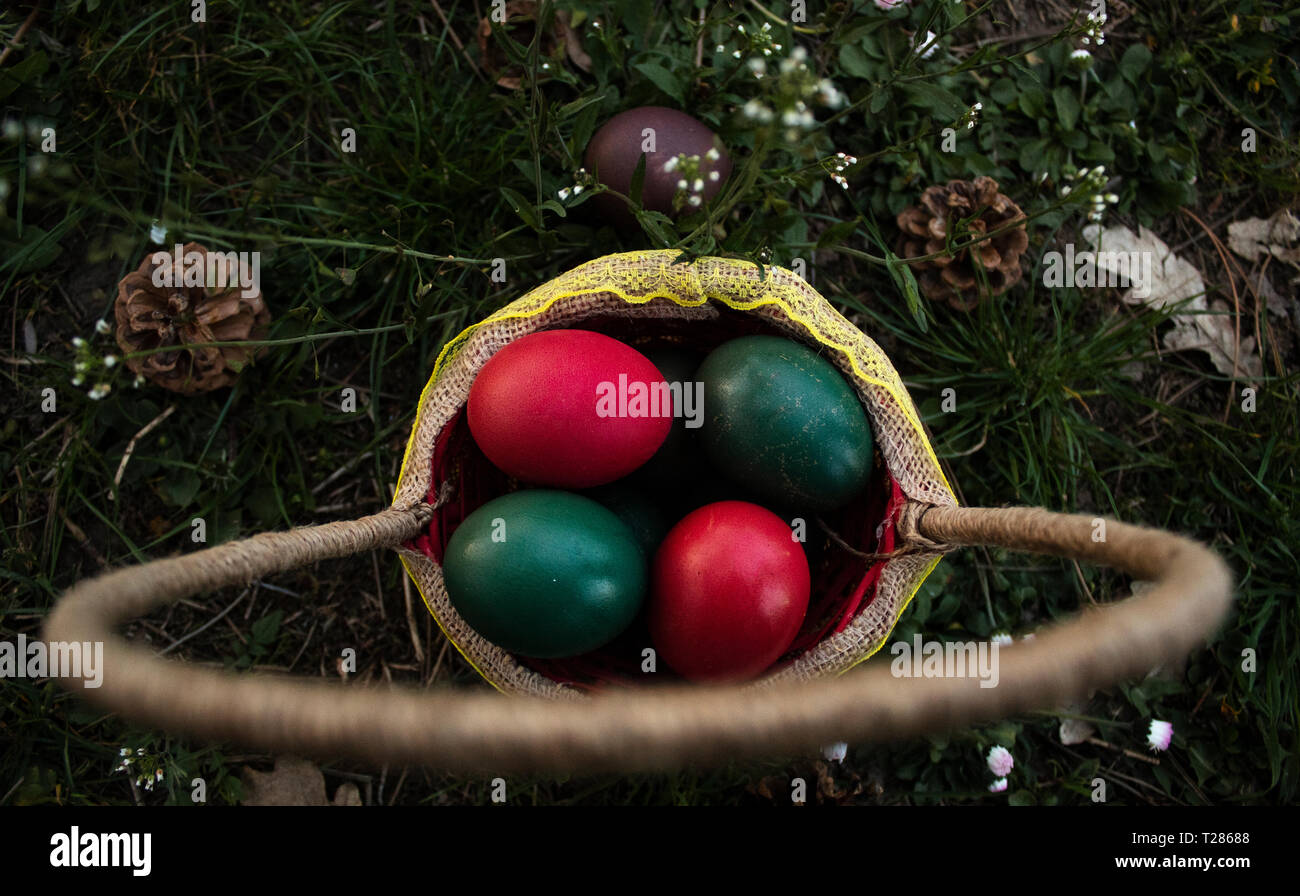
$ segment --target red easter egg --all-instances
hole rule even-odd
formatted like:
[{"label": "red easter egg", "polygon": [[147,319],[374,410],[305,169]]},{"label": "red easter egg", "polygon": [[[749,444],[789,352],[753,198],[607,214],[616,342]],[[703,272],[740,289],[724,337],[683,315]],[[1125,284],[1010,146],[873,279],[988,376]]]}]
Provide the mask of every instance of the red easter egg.
[{"label": "red easter egg", "polygon": [[471,433],[488,459],[507,474],[531,483],[564,488],[588,488],[617,480],[641,466],[658,450],[671,428],[673,408],[671,397],[664,400],[667,385],[657,368],[643,355],[622,342],[596,332],[580,330],[548,330],[524,336],[499,350],[483,367],[472,384],[466,412]]},{"label": "red easter egg", "polygon": [[773,512],[749,502],[725,501],[704,506],[683,518],[661,543],[653,563],[649,622],[652,640],[661,658],[686,679],[703,682],[745,680],[761,674],[784,653],[797,635],[808,608],[811,584],[809,567],[802,545],[793,538],[791,527]]}]

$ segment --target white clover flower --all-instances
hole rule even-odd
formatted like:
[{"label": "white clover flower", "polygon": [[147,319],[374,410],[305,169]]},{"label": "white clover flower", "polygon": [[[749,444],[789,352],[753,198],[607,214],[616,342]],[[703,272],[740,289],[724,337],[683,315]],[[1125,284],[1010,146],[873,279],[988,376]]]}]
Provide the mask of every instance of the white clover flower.
[{"label": "white clover flower", "polygon": [[988,788],[989,792],[994,793],[1000,793],[1006,791],[1008,787],[1008,778],[1002,777],[990,784]]},{"label": "white clover flower", "polygon": [[1167,750],[1171,742],[1173,731],[1172,723],[1163,721],[1151,720],[1147,740],[1149,748],[1154,752],[1161,752]]},{"label": "white clover flower", "polygon": [[1014,761],[1011,753],[1005,748],[999,745],[991,748],[987,757],[987,763],[990,770],[996,777],[1003,778],[1007,776],[1014,767]]}]

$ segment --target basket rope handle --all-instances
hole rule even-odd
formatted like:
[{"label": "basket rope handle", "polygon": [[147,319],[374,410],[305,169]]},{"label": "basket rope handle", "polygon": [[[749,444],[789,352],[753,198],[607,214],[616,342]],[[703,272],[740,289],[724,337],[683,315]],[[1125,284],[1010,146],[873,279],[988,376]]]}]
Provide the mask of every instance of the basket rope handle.
[{"label": "basket rope handle", "polygon": [[[403,542],[427,524],[431,508],[389,509],[363,519],[261,535],[179,557],[114,571],[75,585],[60,599],[47,621],[45,636],[50,641],[103,641],[102,687],[75,691],[93,702],[146,725],[281,752],[499,773],[643,770],[813,750],[826,743],[896,739],[1054,706],[1184,656],[1215,631],[1232,605],[1231,576],[1222,559],[1197,542],[1167,532],[1106,520],[1106,541],[1094,541],[1092,518],[1031,508],[990,509],[911,505],[899,524],[901,536],[939,547],[987,545],[1054,554],[1109,565],[1156,585],[1141,595],[1095,609],[999,651],[999,685],[981,688],[977,678],[894,678],[887,663],[874,663],[831,680],[777,682],[763,687],[678,685],[602,694],[584,702],[333,684],[301,678],[224,673],[163,659],[113,633],[122,622],[189,595],[325,559]],[[70,689],[81,681],[73,676],[60,681]]]}]

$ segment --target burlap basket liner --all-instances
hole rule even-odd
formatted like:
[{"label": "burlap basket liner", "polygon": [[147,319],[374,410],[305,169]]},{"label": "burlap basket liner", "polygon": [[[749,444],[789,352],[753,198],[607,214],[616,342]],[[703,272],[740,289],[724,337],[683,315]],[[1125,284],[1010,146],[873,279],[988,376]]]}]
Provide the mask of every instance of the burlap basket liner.
[{"label": "burlap basket liner", "polygon": [[[726,308],[752,315],[777,330],[817,348],[841,370],[860,397],[870,419],[878,453],[897,493],[883,527],[896,523],[901,501],[953,507],[957,502],[927,438],[916,408],[893,366],[879,346],[850,323],[804,280],[787,269],[717,258],[675,265],[677,250],[614,254],[582,265],[542,285],[459,334],[442,351],[420,399],[415,424],[404,456],[393,506],[400,510],[446,500],[456,484],[433,481],[434,458],[442,436],[458,423],[475,376],[497,351],[515,339],[537,331],[577,325],[600,315],[651,320],[716,321]],[[922,548],[882,561],[871,600],[838,631],[786,661],[751,686],[760,687],[777,681],[839,674],[870,657],[882,647],[910,600],[942,555]],[[585,691],[547,677],[478,635],[455,610],[448,597],[439,566],[415,540],[398,549],[404,565],[441,630],[471,666],[500,691],[568,699],[584,699]]]}]

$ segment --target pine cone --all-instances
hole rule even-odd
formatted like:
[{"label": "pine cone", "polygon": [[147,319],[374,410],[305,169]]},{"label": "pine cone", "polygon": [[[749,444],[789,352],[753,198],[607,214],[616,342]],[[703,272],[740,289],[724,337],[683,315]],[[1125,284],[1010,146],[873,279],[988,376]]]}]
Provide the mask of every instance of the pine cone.
[{"label": "pine cone", "polygon": [[[954,242],[964,242],[1012,223],[1026,220],[1026,216],[1012,200],[1000,193],[997,181],[982,175],[973,181],[952,180],[946,185],[933,185],[923,192],[920,205],[906,208],[896,217],[901,234],[898,253],[902,257],[916,257],[945,251],[950,232]],[[976,263],[987,273],[988,295],[995,296],[1004,293],[1022,277],[1020,257],[1029,244],[1025,225],[952,254],[913,264],[922,293],[932,300],[945,300],[958,310],[969,310],[980,302],[982,288],[975,269]]]},{"label": "pine cone", "polygon": [[[494,21],[489,17],[480,20],[477,34],[481,64],[485,72],[494,78],[497,85],[509,89],[519,89],[523,79],[522,66],[511,63],[511,57],[493,36]],[[549,30],[540,35],[539,58],[543,61],[554,60],[562,46],[569,60],[582,71],[590,71],[592,60],[583,48],[580,36],[569,26],[570,14],[564,10],[554,12]],[[536,33],[539,4],[534,0],[509,0],[504,7],[505,22],[510,24],[510,38],[525,47],[530,45]],[[546,80],[547,73],[539,70],[539,80]],[[496,27],[504,27],[504,23],[496,23]]]},{"label": "pine cone", "polygon": [[[250,296],[241,295],[238,263],[232,266],[228,257],[221,261],[227,272],[226,286],[185,285],[186,260],[193,251],[203,259],[203,282],[207,284],[208,250],[195,242],[183,246],[179,265],[174,257],[169,260],[174,286],[157,285],[152,253],[139,268],[120,280],[115,308],[117,343],[128,356],[125,363],[134,372],[160,386],[187,395],[232,385],[241,369],[260,351],[248,346],[188,347],[195,344],[264,338],[271,318],[259,289]],[[176,349],[132,358],[131,353],[173,345]]]}]

